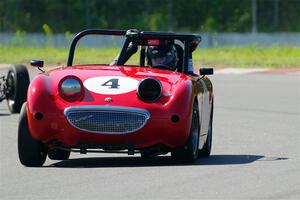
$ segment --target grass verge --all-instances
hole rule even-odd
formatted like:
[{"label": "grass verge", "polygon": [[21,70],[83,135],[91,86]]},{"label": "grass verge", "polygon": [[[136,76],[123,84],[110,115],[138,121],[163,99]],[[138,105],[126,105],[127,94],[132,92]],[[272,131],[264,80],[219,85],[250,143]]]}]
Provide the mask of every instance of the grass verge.
[{"label": "grass verge", "polygon": [[197,61],[204,65],[210,65],[218,67],[228,67],[251,68],[300,68],[300,47],[283,46],[285,47],[269,47],[267,48],[254,46],[246,47],[236,47],[230,46],[232,47],[213,48],[207,49],[199,49],[195,52],[196,60]]},{"label": "grass verge", "polygon": [[[231,67],[248,68],[300,68],[300,48],[288,46],[282,47],[269,47],[267,48],[254,46],[246,47],[237,47],[229,46],[229,47],[202,49],[197,49],[193,56],[195,66]],[[68,52],[68,48],[36,47],[3,46],[0,46],[0,63],[17,63],[28,64],[31,59],[37,59],[44,60],[46,66],[65,65],[67,60]],[[74,64],[95,63],[110,63],[119,53],[120,49],[108,48],[109,49],[86,48],[80,48],[75,53]],[[130,62],[133,63],[139,61],[137,56]]]}]

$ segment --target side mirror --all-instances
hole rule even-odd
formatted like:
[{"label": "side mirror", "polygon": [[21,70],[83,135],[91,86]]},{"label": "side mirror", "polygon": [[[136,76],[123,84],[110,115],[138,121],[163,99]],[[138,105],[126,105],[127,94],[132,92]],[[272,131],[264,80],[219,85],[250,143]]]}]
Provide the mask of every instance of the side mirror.
[{"label": "side mirror", "polygon": [[202,75],[213,75],[214,73],[214,69],[212,68],[200,68],[199,72],[201,76]]},{"label": "side mirror", "polygon": [[31,66],[37,67],[40,68],[44,67],[44,61],[40,60],[31,60],[30,62]]}]

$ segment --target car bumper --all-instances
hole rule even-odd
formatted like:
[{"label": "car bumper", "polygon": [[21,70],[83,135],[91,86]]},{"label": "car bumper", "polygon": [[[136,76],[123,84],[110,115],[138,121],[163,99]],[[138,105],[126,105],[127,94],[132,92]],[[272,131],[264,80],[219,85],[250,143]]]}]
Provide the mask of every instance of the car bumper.
[{"label": "car bumper", "polygon": [[[139,149],[149,147],[158,144],[162,144],[170,148],[178,147],[184,144],[188,138],[190,125],[190,117],[179,117],[177,122],[172,121],[172,114],[163,113],[160,115],[147,110],[139,109],[135,109],[141,111],[141,113],[150,114],[144,124],[136,130],[124,132],[110,133],[103,131],[93,131],[80,128],[71,123],[67,113],[68,107],[63,110],[55,110],[51,112],[47,112],[47,115],[43,115],[42,119],[37,119],[36,112],[32,112],[28,109],[28,119],[30,132],[34,138],[43,142],[43,143],[50,144],[54,141],[56,141],[67,147],[80,147],[84,146],[92,148],[94,147],[109,146],[132,146]],[[114,109],[125,110],[128,108],[114,107]],[[77,119],[84,121],[85,117]],[[84,109],[84,106],[80,107]]]}]

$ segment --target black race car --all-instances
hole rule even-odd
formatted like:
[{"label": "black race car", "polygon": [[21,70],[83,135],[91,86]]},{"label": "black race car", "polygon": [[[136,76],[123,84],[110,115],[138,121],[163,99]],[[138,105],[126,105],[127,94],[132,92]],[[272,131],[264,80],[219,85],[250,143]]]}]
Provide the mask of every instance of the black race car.
[{"label": "black race car", "polygon": [[8,71],[7,76],[1,76],[0,79],[0,102],[1,102],[6,99],[7,101],[8,107],[11,113],[19,113],[24,102],[26,101],[27,97],[27,91],[30,81],[29,75],[27,69],[24,65],[11,65]]}]

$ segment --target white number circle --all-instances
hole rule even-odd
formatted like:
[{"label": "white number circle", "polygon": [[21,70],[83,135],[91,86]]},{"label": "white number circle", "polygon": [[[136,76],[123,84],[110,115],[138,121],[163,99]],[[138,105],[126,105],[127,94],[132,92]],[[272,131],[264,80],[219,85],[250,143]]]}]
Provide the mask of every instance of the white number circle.
[{"label": "white number circle", "polygon": [[140,82],[132,78],[127,77],[113,76],[100,76],[102,77],[98,77],[90,78],[84,81],[83,85],[89,90],[95,93],[102,94],[121,94],[130,92],[137,89],[137,87],[139,83]]}]

